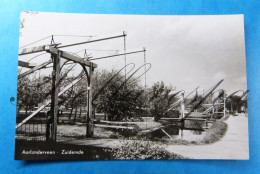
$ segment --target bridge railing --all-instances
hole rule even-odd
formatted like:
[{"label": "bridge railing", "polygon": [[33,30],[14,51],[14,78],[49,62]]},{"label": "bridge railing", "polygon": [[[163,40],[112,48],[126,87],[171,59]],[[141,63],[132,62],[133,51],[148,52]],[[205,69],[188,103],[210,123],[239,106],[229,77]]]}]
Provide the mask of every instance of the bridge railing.
[{"label": "bridge railing", "polygon": [[[18,128],[16,130],[16,138],[17,140],[36,141],[46,141],[46,128],[48,117],[46,114],[42,113],[37,115],[24,124]],[[24,119],[22,118],[26,116],[20,115],[19,116],[17,120],[18,122],[19,120],[20,119]]]}]

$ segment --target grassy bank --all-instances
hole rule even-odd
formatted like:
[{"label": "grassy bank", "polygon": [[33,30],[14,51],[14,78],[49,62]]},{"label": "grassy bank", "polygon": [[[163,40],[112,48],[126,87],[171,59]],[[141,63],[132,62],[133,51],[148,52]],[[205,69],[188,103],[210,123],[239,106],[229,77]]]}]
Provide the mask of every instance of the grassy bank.
[{"label": "grassy bank", "polygon": [[216,142],[220,140],[225,134],[227,130],[227,124],[224,122],[220,121],[216,121],[210,129],[206,130],[204,138],[201,142],[198,142],[202,144],[207,144]]},{"label": "grassy bank", "polygon": [[[106,128],[95,128],[95,132],[94,137],[97,138],[105,138],[122,139],[120,140],[126,139],[139,140],[154,141],[157,145],[166,144],[170,144],[195,145],[208,144],[216,142],[220,140],[225,134],[227,130],[227,124],[221,120],[216,120],[210,128],[205,130],[204,132],[198,130],[194,130],[192,134],[187,136],[187,134],[182,138],[175,135],[180,135],[178,128],[170,127],[163,127],[164,130],[169,134],[175,138],[173,140],[169,139],[163,131],[159,128],[153,131],[145,133],[140,131],[158,127],[163,126],[162,123],[153,122],[149,122],[149,124],[145,123],[138,123],[135,125],[130,125],[136,128],[133,130],[112,129]],[[62,139],[67,140],[70,138],[74,139],[75,138],[84,138],[86,130],[85,126],[75,125],[58,125],[58,136]],[[185,127],[198,128],[202,127],[203,122],[189,121],[185,121]]]}]

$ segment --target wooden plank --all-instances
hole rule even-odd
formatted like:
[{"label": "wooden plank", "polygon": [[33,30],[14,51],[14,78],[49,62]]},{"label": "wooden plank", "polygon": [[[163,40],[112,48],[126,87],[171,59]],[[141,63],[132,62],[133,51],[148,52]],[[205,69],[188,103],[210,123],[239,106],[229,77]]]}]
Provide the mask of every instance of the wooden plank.
[{"label": "wooden plank", "polygon": [[163,120],[181,120],[181,118],[167,118],[162,117],[162,118],[159,119]]},{"label": "wooden plank", "polygon": [[202,119],[198,118],[187,118],[184,120],[188,120],[199,121],[206,121],[207,119],[200,118]]},{"label": "wooden plank", "polygon": [[[201,121],[205,121],[208,119],[204,119],[202,118],[203,119],[197,118],[187,118],[184,120],[188,120]],[[171,120],[180,121],[183,119],[179,118],[159,118],[162,120]]]},{"label": "wooden plank", "polygon": [[98,124],[94,124],[95,127],[107,128],[120,129],[127,129],[132,130],[135,128],[133,127],[120,126],[108,125]]},{"label": "wooden plank", "polygon": [[48,50],[50,46],[56,46],[61,44],[59,43],[57,44],[44,45],[40,46],[28,48],[25,48],[19,51],[19,56],[25,55],[27,54],[31,54],[41,52]]},{"label": "wooden plank", "polygon": [[47,50],[49,46],[47,45],[42,45],[42,46],[27,48],[23,49],[19,51],[19,56],[33,53],[41,52],[46,50],[46,48]]},{"label": "wooden plank", "polygon": [[[213,104],[203,104],[201,105],[209,106],[213,106]],[[216,105],[220,105],[224,103],[215,103],[214,106]]]},{"label": "wooden plank", "polygon": [[58,52],[59,51],[61,52],[61,57],[65,58],[66,59],[74,62],[79,63],[86,66],[90,67],[97,68],[97,64],[94,63],[86,60],[84,59],[82,59],[72,54],[68,53],[64,51],[59,50],[58,49],[53,47],[48,47],[50,48],[46,49],[46,51],[54,54],[57,54]]},{"label": "wooden plank", "polygon": [[19,75],[18,74],[18,79],[19,79],[36,71],[45,67],[51,63],[52,63],[52,60],[50,60],[41,64],[36,67],[34,67],[34,68]]},{"label": "wooden plank", "polygon": [[179,126],[179,128],[181,128],[183,130],[189,130],[196,131],[194,130],[199,131],[203,131],[205,129],[201,128],[190,128]]},{"label": "wooden plank", "polygon": [[125,125],[129,124],[134,125],[137,123],[129,122],[122,122],[114,121],[110,121],[100,120],[100,123],[112,124]]},{"label": "wooden plank", "polygon": [[35,63],[23,62],[25,61],[18,60],[18,66],[19,66],[27,68],[33,68],[37,66],[37,64]]},{"label": "wooden plank", "polygon": [[148,133],[153,131],[158,130],[165,127],[166,126],[161,126],[153,128],[150,129],[142,130],[141,133]]}]

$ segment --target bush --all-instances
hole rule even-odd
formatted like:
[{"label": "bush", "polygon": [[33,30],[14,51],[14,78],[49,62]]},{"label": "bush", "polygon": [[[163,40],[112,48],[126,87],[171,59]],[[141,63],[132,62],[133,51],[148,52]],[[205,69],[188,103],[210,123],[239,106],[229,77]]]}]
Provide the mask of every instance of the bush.
[{"label": "bush", "polygon": [[219,121],[217,120],[212,126],[211,128],[206,130],[204,139],[203,140],[201,143],[210,144],[208,143],[213,143],[220,140],[226,133],[227,129],[227,124],[225,122]]},{"label": "bush", "polygon": [[138,141],[123,141],[122,143],[119,147],[111,149],[110,152],[111,152],[114,159],[126,159],[128,160],[139,159],[184,159],[182,156],[170,153],[161,147],[155,146],[150,142]]}]

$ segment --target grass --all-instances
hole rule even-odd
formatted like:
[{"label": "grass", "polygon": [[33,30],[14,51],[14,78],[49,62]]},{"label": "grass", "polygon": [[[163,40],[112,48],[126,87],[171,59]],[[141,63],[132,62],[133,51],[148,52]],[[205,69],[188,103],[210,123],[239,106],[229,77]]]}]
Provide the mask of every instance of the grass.
[{"label": "grass", "polygon": [[220,140],[225,134],[227,130],[227,124],[224,122],[220,121],[216,121],[212,126],[210,129],[206,130],[204,138],[200,143],[203,144],[207,144],[216,142]]},{"label": "grass", "polygon": [[[58,125],[57,130],[58,132],[58,136],[62,137],[81,138],[85,137],[86,135],[86,126],[84,125]],[[110,138],[114,133],[113,131],[109,130],[103,130],[105,129],[95,127],[94,129],[95,133],[94,132],[94,137],[99,138]]]},{"label": "grass", "polygon": [[[111,159],[126,160],[134,159],[138,160],[145,159],[186,159],[185,157],[172,153],[168,152],[157,143],[140,139],[137,140],[135,139],[130,140],[136,136],[126,138],[126,137],[122,135],[114,138],[118,139],[118,145],[116,148],[112,148],[104,149],[107,153],[111,154]],[[75,138],[83,138],[85,135],[85,130],[86,132],[85,126],[75,125],[59,125],[58,128],[58,134],[64,141],[68,140],[72,140]],[[119,133],[117,131],[100,128],[95,128],[95,135],[93,135],[97,138],[111,138],[111,135],[115,135],[115,133]]]},{"label": "grass", "polygon": [[[128,139],[137,140],[144,139],[148,141],[154,141],[158,145],[162,143],[165,144],[170,144],[193,145],[200,145],[213,143],[219,141],[225,134],[227,130],[227,124],[221,120],[216,120],[211,127],[212,128],[207,129],[201,134],[195,134],[191,136],[186,136],[182,139],[178,138],[171,140],[167,137],[165,135],[161,130],[159,130],[146,134],[145,133],[140,135],[138,132],[142,130],[149,129],[160,126],[165,124],[162,123],[154,122],[145,123],[141,122],[137,122],[134,130],[128,130],[103,128],[99,128],[95,127],[95,131],[94,138],[103,138],[124,139]],[[58,134],[62,139],[62,137],[66,139],[70,137],[73,138],[81,138],[85,137],[86,129],[84,125],[80,126],[81,125],[58,125]],[[201,127],[201,123],[187,121],[184,126],[193,127]],[[174,134],[173,129],[168,129],[170,130],[165,130],[170,134]]]}]

